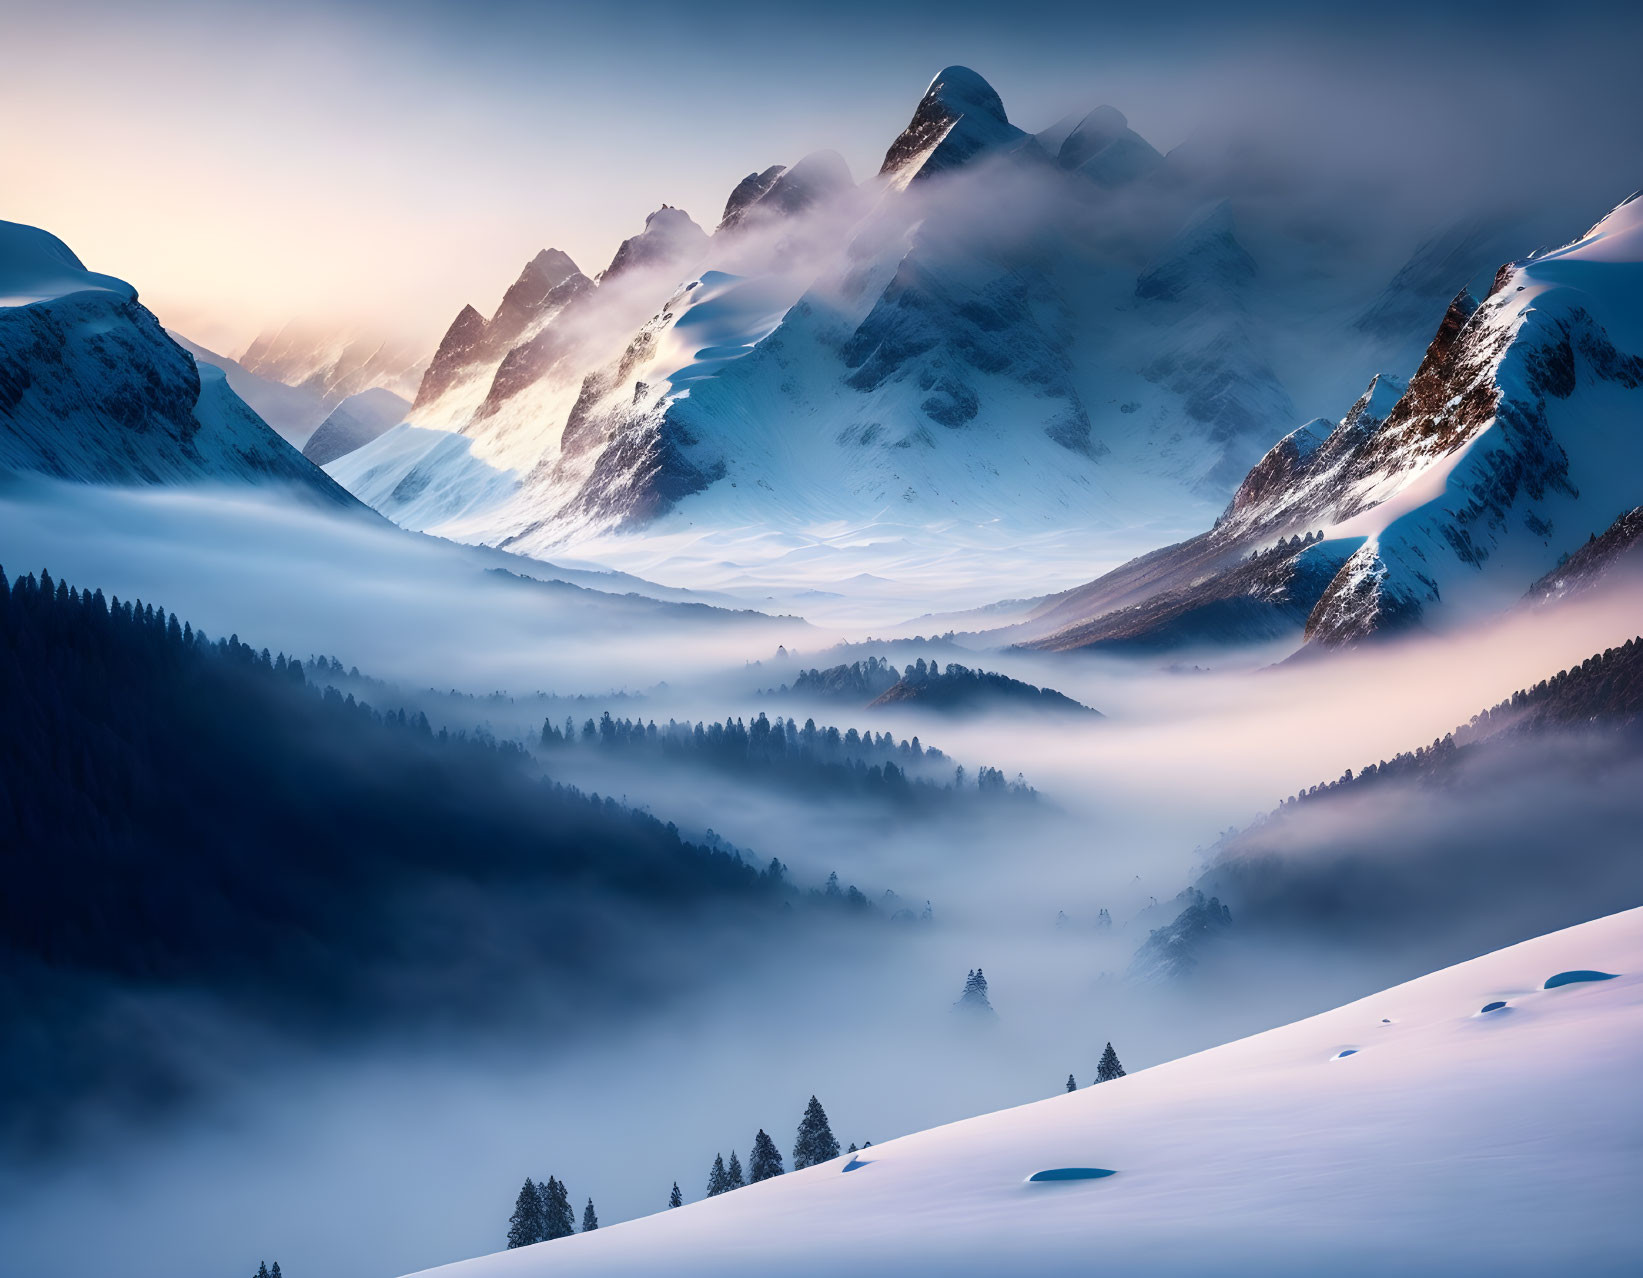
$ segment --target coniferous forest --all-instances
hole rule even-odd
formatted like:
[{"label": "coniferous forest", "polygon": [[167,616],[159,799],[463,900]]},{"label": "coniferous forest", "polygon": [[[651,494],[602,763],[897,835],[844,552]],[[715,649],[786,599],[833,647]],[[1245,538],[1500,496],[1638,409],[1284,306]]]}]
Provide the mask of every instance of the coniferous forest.
[{"label": "coniferous forest", "polygon": [[[484,1013],[487,996],[505,1005],[523,975],[575,971],[582,995],[604,975],[655,993],[684,978],[679,970],[645,972],[645,957],[670,919],[716,907],[754,932],[789,906],[867,909],[862,892],[796,890],[775,861],[758,870],[728,852],[688,841],[661,820],[550,780],[522,746],[433,731],[424,717],[382,711],[306,681],[301,664],[230,638],[211,640],[165,609],[72,586],[42,571],[0,587],[0,705],[11,730],[0,736],[0,937],[14,989],[0,1013],[0,1032],[16,1075],[0,1083],[25,1101],[4,1110],[23,1135],[49,1140],[57,1103],[92,1096],[137,1106],[164,1101],[187,1084],[164,1044],[120,1022],[111,991],[187,989],[316,1029],[379,1019]],[[480,962],[489,976],[442,1004],[441,968]],[[512,909],[469,913],[470,894],[503,887]],[[112,1033],[128,1036],[119,1058],[102,1064],[92,1041]]]}]

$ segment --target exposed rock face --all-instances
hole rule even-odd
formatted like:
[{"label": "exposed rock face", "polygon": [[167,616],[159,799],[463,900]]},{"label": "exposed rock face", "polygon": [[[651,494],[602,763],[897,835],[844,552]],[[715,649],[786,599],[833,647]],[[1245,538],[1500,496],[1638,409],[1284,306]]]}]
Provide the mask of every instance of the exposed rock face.
[{"label": "exposed rock face", "polygon": [[237,361],[251,373],[319,394],[327,410],[361,391],[380,387],[405,397],[411,397],[425,369],[424,352],[374,334],[339,334],[297,320],[259,336]]},{"label": "exposed rock face", "polygon": [[670,266],[684,273],[700,261],[707,248],[708,236],[683,210],[665,204],[646,218],[644,231],[622,242],[609,265],[599,278],[605,282],[641,267]]},{"label": "exposed rock face", "polygon": [[423,407],[449,390],[462,370],[478,361],[484,348],[487,323],[484,316],[471,305],[465,305],[454,320],[442,339],[418,388],[413,407]]},{"label": "exposed rock face", "polygon": [[547,249],[538,253],[524,269],[514,284],[509,287],[486,328],[486,341],[494,347],[509,345],[519,337],[529,325],[546,311],[563,304],[566,297],[563,286],[585,286],[588,282],[569,256],[556,249]]},{"label": "exposed rock face", "polygon": [[[1242,549],[1300,530],[1329,530],[1327,545],[1356,547],[1315,595],[1303,636],[1323,646],[1343,645],[1419,623],[1428,609],[1467,594],[1482,601],[1527,588],[1565,548],[1573,553],[1593,520],[1643,502],[1643,449],[1634,426],[1643,401],[1643,356],[1617,348],[1610,329],[1643,337],[1643,202],[1633,197],[1573,245],[1502,269],[1481,305],[1464,290],[1450,303],[1417,373],[1405,388],[1380,377],[1327,436],[1315,422],[1279,442],[1245,477],[1223,517],[1209,533],[1128,564],[1088,586],[1049,601],[1019,633],[1033,646],[1069,647],[1102,640],[1120,624],[1117,610],[1142,608],[1153,626],[1170,618],[1172,600],[1234,594],[1249,571],[1238,558]],[[1630,545],[1623,520],[1607,546]]]},{"label": "exposed rock face", "polygon": [[464,307],[445,334],[420,383],[412,410],[425,408],[453,389],[458,382],[482,370],[490,371],[512,351],[521,338],[537,331],[589,292],[593,286],[568,255],[554,248],[538,252],[508,289],[489,321],[470,305]]},{"label": "exposed rock face", "polygon": [[761,172],[751,173],[739,182],[729,196],[717,230],[724,231],[738,224],[747,210],[764,196],[785,170],[784,165],[775,165]]},{"label": "exposed rock face", "polygon": [[764,225],[811,210],[854,189],[854,184],[845,161],[838,153],[830,150],[816,152],[806,156],[790,168],[775,166],[760,174],[751,174],[734,189],[727,203],[724,217],[718,229],[722,232],[747,226]]},{"label": "exposed rock face", "polygon": [[958,168],[982,153],[1023,144],[1028,136],[1009,122],[999,95],[981,76],[965,67],[951,66],[937,75],[920,101],[909,124],[888,149],[879,174],[911,180]]}]

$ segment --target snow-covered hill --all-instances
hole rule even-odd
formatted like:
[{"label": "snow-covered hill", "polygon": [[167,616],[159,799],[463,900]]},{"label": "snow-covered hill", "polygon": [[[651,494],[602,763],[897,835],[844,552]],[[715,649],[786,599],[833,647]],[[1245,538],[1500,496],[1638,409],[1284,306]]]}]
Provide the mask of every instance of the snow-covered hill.
[{"label": "snow-covered hill", "polygon": [[[647,548],[727,537],[722,570],[780,577],[796,552],[833,564],[835,580],[872,567],[887,546],[900,563],[926,567],[955,543],[1003,553],[1045,533],[1086,539],[1140,528],[1178,533],[1207,518],[1296,415],[1290,388],[1338,366],[1331,385],[1361,384],[1362,334],[1351,325],[1377,297],[1381,279],[1342,281],[1333,257],[1280,228],[1261,204],[1225,200],[1189,158],[1163,157],[1106,106],[1033,136],[1011,123],[999,96],[975,71],[949,66],[933,80],[876,176],[858,186],[830,151],[752,173],[736,186],[711,237],[682,211],[662,206],[595,277],[554,249],[533,258],[490,318],[469,306],[454,321],[423,379],[408,423],[334,465],[332,474],[363,500],[407,526],[531,553],[575,548],[620,563],[643,526]],[[1263,256],[1250,251],[1240,231],[1247,218],[1259,224]],[[1041,575],[1031,557],[1006,571]]]},{"label": "snow-covered hill", "polygon": [[[1056,597],[1006,637],[1048,648],[1082,647],[1136,634],[1163,644],[1187,621],[1191,639],[1251,638],[1219,627],[1227,599],[1264,614],[1268,638],[1288,627],[1321,644],[1339,644],[1417,623],[1434,624],[1509,605],[1593,536],[1643,500],[1643,199],[1634,196],[1564,248],[1503,266],[1481,304],[1463,291],[1449,306],[1420,366],[1408,384],[1380,376],[1338,424],[1312,422],[1282,439],[1248,472],[1211,532],[1132,562],[1081,589]],[[1282,580],[1251,570],[1252,551]]]},{"label": "snow-covered hill", "polygon": [[210,482],[285,482],[332,504],[359,509],[351,497],[277,435],[233,392],[222,369],[197,362],[164,332],[156,318],[138,302],[135,288],[113,277],[89,272],[60,240],[37,228],[0,222],[0,470],[33,471],[76,481],[124,484]]},{"label": "snow-covered hill", "polygon": [[618,1226],[429,1271],[445,1278],[531,1278],[535,1275],[737,1275],[935,1274],[962,1276],[1215,1273],[1285,1275],[1634,1273],[1639,1255],[1634,1206],[1643,1093],[1635,1084],[1635,1059],[1643,1043],[1643,910],[1632,910],[1515,945],[1293,1024],[1070,1094],[885,1142],[851,1156]]}]

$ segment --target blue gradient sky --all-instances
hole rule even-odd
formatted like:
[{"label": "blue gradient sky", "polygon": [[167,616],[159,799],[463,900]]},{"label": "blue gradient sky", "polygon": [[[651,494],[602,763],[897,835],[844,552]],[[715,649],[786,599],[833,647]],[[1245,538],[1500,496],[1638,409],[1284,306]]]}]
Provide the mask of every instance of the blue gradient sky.
[{"label": "blue gradient sky", "polygon": [[489,308],[529,254],[553,243],[591,272],[664,200],[711,225],[741,175],[824,146],[842,151],[858,179],[872,173],[931,75],[948,62],[970,64],[994,82],[1016,122],[1036,129],[1075,109],[1112,101],[1161,149],[1206,132],[1249,132],[1330,180],[1376,181],[1394,205],[1487,200],[1524,182],[1524,156],[1537,156],[1535,184],[1572,201],[1643,185],[1643,97],[1633,65],[1643,28],[1631,5],[1579,3],[1464,5],[1385,3],[1341,9],[1277,0],[1251,4],[865,3],[796,6],[728,0],[685,5],[636,0],[601,7],[513,3],[238,3],[0,0],[6,23],[0,217],[48,226],[94,267],[128,277],[169,322],[225,348],[288,316],[334,314],[434,337],[464,300]]}]

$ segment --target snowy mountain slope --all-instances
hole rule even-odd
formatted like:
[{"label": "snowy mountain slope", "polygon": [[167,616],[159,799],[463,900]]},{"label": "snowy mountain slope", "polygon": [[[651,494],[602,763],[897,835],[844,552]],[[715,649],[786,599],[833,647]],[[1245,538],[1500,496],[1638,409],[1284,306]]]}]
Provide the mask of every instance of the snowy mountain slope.
[{"label": "snowy mountain slope", "polygon": [[247,369],[237,361],[200,346],[178,333],[169,331],[168,335],[194,357],[196,363],[212,365],[222,370],[235,393],[284,439],[301,450],[329,413],[323,396],[314,390],[266,378]]},{"label": "snowy mountain slope", "polygon": [[981,76],[964,66],[949,66],[937,74],[922,97],[908,125],[888,148],[879,175],[903,184],[960,167],[984,153],[1014,150],[1030,144],[1032,140],[1020,129],[1010,123],[999,95]]},{"label": "snowy mountain slope", "polygon": [[283,441],[232,391],[222,369],[197,362],[167,335],[130,286],[111,277],[87,272],[62,242],[35,228],[0,222],[0,412],[0,469],[31,471],[84,482],[125,484],[284,481],[329,504],[360,510],[354,499]]},{"label": "snowy mountain slope", "polygon": [[[360,497],[405,525],[531,553],[636,554],[618,535],[644,527],[647,543],[700,547],[702,537],[728,537],[742,555],[709,568],[727,579],[741,567],[765,576],[790,551],[808,547],[836,560],[835,580],[875,566],[878,546],[924,571],[954,540],[998,554],[1045,535],[1112,537],[1144,527],[1177,534],[1211,512],[1296,414],[1285,379],[1316,360],[1283,333],[1348,332],[1367,295],[1294,294],[1291,280],[1317,275],[1303,259],[1271,271],[1241,243],[1240,212],[1172,172],[1112,107],[1099,108],[1035,139],[1011,124],[997,95],[974,71],[948,67],[932,82],[888,156],[886,174],[858,189],[831,152],[754,172],[735,187],[711,239],[666,207],[571,304],[529,325],[505,353],[488,340],[495,324],[470,307],[457,318],[425,378],[410,424],[436,434],[383,436],[334,473]],[[1041,561],[1027,566],[1040,590],[1064,584],[1070,575]],[[653,240],[673,247],[658,256],[630,246]],[[1289,242],[1277,251],[1305,259],[1307,246]]]},{"label": "snowy mountain slope", "polygon": [[1407,385],[1380,377],[1333,430],[1314,422],[1280,441],[1246,476],[1211,532],[1145,557],[1053,601],[1009,636],[1038,647],[1082,647],[1105,615],[1165,592],[1217,590],[1248,552],[1313,532],[1352,551],[1314,600],[1304,625],[1304,638],[1334,645],[1415,623],[1507,606],[1590,537],[1643,500],[1643,438],[1635,428],[1643,407],[1643,202],[1634,196],[1569,246],[1501,268],[1481,304],[1463,292],[1450,305],[1417,373]]},{"label": "snowy mountain slope", "polygon": [[912,1135],[677,1210],[432,1271],[448,1278],[528,1278],[532,1275],[744,1275],[794,1274],[1086,1275],[1090,1273],[1376,1275],[1390,1272],[1601,1275],[1633,1273],[1639,1253],[1631,1202],[1638,1173],[1643,1100],[1632,1066],[1643,1039],[1643,911],[1632,910],[1515,945],[1293,1024],[1074,1093]]},{"label": "snowy mountain slope", "polygon": [[1527,596],[1533,603],[1544,604],[1589,591],[1626,574],[1643,577],[1643,505],[1625,513],[1600,535],[1594,533],[1587,542],[1551,571],[1531,586]]},{"label": "snowy mountain slope", "polygon": [[[1127,118],[1114,107],[1102,105],[1083,117],[1062,136],[1051,153],[1060,167],[1076,171],[1103,188],[1118,187],[1138,179],[1162,164],[1164,157],[1148,142],[1128,126]],[[1037,138],[1043,146],[1049,140],[1041,133]]]},{"label": "snowy mountain slope", "polygon": [[334,409],[314,431],[303,447],[303,455],[316,465],[323,466],[371,441],[404,420],[410,407],[407,401],[390,391],[379,387],[351,395]]}]

